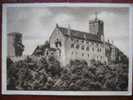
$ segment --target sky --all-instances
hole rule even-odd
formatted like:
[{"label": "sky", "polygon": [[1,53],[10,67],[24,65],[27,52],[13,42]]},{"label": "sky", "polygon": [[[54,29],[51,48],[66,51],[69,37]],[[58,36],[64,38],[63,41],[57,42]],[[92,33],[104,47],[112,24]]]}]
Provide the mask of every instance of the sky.
[{"label": "sky", "polygon": [[98,8],[92,7],[8,7],[7,10],[7,33],[14,32],[19,32],[23,34],[23,43],[25,47],[24,54],[25,55],[29,55],[33,52],[37,45],[40,45],[45,43],[45,41],[49,39],[49,38],[57,23],[59,26],[68,27],[69,24],[71,28],[71,29],[80,30],[80,31],[89,32],[89,20],[94,19],[96,15],[95,16],[96,11],[98,13],[98,17],[99,19],[104,21],[104,30],[105,40],[107,41],[108,39],[112,41],[114,45],[118,47],[122,52],[128,56],[129,38],[129,15],[128,8],[106,8],[102,7]]}]

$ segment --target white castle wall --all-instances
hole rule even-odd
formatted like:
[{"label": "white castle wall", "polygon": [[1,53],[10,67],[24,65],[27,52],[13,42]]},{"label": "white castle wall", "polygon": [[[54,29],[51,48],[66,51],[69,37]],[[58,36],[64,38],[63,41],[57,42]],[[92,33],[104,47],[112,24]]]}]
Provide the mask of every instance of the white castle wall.
[{"label": "white castle wall", "polygon": [[[90,61],[94,59],[94,60],[99,61],[103,63],[106,62],[107,64],[107,61],[108,63],[107,58],[105,54],[105,47],[104,43],[102,43],[90,41],[87,42],[86,40],[78,39],[74,38],[72,39],[69,37],[65,36],[60,32],[58,28],[55,28],[55,29],[52,34],[49,40],[50,44],[50,47],[54,48],[58,48],[55,45],[56,40],[57,42],[57,38],[60,42],[61,40],[62,46],[57,49],[60,49],[61,50],[61,54],[60,57],[57,58],[60,60],[61,64],[65,66],[67,64],[69,64],[70,60],[74,60],[77,59],[82,60],[86,60],[89,64],[90,62]],[[76,45],[80,45],[79,49],[76,48]],[[71,47],[72,44],[74,44],[74,48]],[[82,50],[82,48],[80,47],[84,46],[84,50]],[[86,48],[89,47],[89,49],[87,52]],[[96,50],[98,49],[101,51]],[[69,34],[68,32],[67,34]],[[93,50],[94,48],[94,52]]]},{"label": "white castle wall", "polygon": [[[65,43],[66,47],[65,45],[66,49],[65,48],[66,52],[66,57],[67,55],[66,59],[68,59],[65,61],[69,62],[71,60],[77,59],[82,60],[86,60],[89,64],[91,60],[94,59],[97,61],[103,62],[101,63],[107,62],[107,59],[105,55],[105,49],[103,43],[94,43],[93,41],[93,43],[90,41],[87,43],[84,39],[84,42],[82,42],[83,40],[78,40],[78,43],[77,41],[76,43],[77,39],[75,39],[72,41],[69,37]],[[79,49],[76,48],[76,45],[80,45]],[[71,47],[71,44],[74,44],[74,48]],[[82,48],[80,47],[84,46],[84,50],[82,50]],[[89,47],[89,49],[87,52],[86,48]],[[98,48],[102,50],[100,51],[96,50],[99,49]],[[94,48],[94,52],[93,50],[92,48]]]},{"label": "white castle wall", "polygon": [[57,47],[55,45],[56,40],[57,42],[57,38],[60,42],[61,40],[61,47],[59,47],[58,49],[62,50],[61,51],[61,55],[60,53],[58,60],[59,59],[62,65],[66,65],[66,59],[65,46],[64,48],[65,44],[65,40],[63,34],[57,29],[59,28],[55,28],[55,29],[50,37],[49,41],[50,43],[50,47],[53,48],[57,48]]}]

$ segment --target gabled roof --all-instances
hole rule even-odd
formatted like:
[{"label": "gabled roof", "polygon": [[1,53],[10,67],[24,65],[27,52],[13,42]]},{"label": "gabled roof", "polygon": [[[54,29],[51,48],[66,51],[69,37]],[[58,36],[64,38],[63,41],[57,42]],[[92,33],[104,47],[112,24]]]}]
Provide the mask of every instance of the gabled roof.
[{"label": "gabled roof", "polygon": [[100,38],[96,35],[94,34],[89,33],[76,30],[70,29],[70,35],[66,34],[68,33],[68,28],[63,27],[59,27],[58,25],[59,30],[66,36],[67,36],[71,37],[85,40],[89,40],[99,42],[101,42]]}]

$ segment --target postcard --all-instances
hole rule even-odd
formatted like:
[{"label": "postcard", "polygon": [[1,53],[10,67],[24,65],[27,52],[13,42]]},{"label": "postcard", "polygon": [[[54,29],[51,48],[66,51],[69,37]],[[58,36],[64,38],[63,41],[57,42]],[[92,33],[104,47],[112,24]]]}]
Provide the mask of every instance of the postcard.
[{"label": "postcard", "polygon": [[133,5],[129,4],[107,4],[73,3],[37,3],[33,4],[31,3],[29,4],[3,4],[2,29],[3,29],[2,34],[2,94],[5,95],[62,95],[72,96],[105,95],[119,95],[124,96],[132,94],[132,59],[133,51],[132,47],[133,39]]}]

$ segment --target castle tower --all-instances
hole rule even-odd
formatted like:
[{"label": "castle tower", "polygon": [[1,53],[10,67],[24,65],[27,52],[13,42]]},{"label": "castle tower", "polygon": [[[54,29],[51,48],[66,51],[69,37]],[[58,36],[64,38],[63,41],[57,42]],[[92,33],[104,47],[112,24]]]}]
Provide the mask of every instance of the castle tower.
[{"label": "castle tower", "polygon": [[13,32],[15,33],[9,33],[8,36],[8,57],[21,56],[22,56],[22,54],[24,50],[24,45],[22,43],[22,34],[20,33]]},{"label": "castle tower", "polygon": [[97,14],[96,12],[96,16],[94,20],[90,20],[89,23],[89,27],[90,33],[97,35],[98,35],[98,36],[101,40],[102,42],[104,39],[104,22],[103,21],[98,19]]}]

